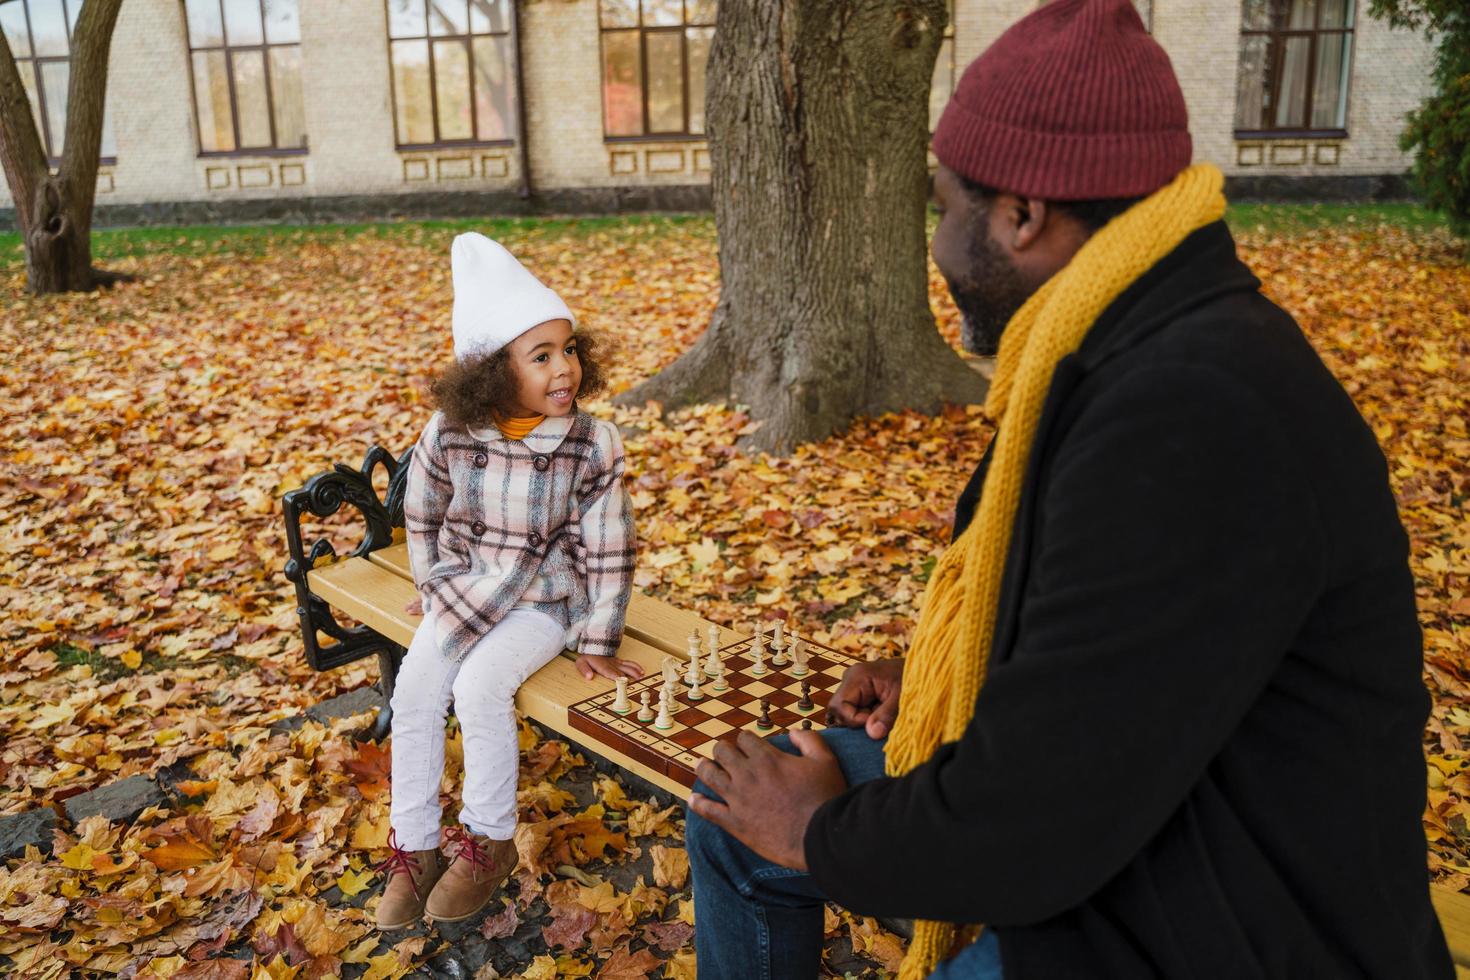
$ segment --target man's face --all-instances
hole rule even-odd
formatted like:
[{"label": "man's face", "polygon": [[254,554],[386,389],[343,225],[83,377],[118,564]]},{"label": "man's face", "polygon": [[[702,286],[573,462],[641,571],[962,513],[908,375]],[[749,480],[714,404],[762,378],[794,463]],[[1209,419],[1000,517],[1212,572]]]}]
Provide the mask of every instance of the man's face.
[{"label": "man's face", "polygon": [[933,257],[963,318],[961,334],[962,347],[974,354],[994,355],[1005,326],[1031,293],[1004,247],[996,240],[991,229],[993,216],[987,202],[969,193],[951,170],[941,164],[934,179],[934,202],[941,215],[931,246]]}]

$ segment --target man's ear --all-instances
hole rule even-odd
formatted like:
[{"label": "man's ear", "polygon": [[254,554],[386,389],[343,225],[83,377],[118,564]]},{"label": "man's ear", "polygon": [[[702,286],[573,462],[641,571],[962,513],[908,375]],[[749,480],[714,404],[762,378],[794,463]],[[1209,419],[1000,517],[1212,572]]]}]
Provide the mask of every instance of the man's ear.
[{"label": "man's ear", "polygon": [[1040,199],[1015,197],[1016,219],[1012,248],[1018,252],[1024,252],[1035,244],[1041,237],[1052,214],[1046,202]]}]

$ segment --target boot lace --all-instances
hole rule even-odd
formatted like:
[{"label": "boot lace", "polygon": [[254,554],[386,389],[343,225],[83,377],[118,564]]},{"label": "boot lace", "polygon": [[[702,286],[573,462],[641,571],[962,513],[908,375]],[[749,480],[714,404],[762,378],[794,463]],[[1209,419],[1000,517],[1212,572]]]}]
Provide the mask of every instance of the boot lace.
[{"label": "boot lace", "polygon": [[395,831],[390,830],[388,844],[391,850],[389,857],[372,869],[376,872],[387,872],[390,879],[399,874],[408,874],[410,886],[416,899],[422,900],[417,881],[417,876],[421,870],[418,859],[398,845]]},{"label": "boot lace", "polygon": [[471,866],[473,875],[477,880],[481,871],[488,875],[495,870],[495,863],[488,851],[473,835],[456,826],[449,828],[446,834],[447,848],[455,848],[455,856],[466,860]]}]

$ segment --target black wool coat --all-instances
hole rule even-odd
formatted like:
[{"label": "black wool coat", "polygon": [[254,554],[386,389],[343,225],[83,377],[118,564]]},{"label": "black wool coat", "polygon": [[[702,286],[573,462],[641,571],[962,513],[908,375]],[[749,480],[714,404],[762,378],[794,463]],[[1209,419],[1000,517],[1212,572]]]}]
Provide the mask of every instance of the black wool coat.
[{"label": "black wool coat", "polygon": [[[817,811],[804,842],[811,874],[833,900],[862,913],[990,923],[999,936],[1006,979],[1099,977],[1290,978],[1316,977],[1451,978],[1454,972],[1429,896],[1421,816],[1427,795],[1421,736],[1429,707],[1406,543],[1375,437],[1289,316],[1260,294],[1223,222],[1198,230],[1115,301],[1056,371],[1031,455],[1001,598],[995,653],[967,732],[909,775],[855,786]],[[959,501],[956,534],[972,518],[987,465],[983,462]]]}]

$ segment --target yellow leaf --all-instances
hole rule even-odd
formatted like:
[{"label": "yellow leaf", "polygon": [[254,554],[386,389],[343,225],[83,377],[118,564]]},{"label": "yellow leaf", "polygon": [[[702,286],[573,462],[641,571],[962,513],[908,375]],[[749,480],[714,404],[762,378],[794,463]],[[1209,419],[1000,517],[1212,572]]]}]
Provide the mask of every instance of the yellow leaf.
[{"label": "yellow leaf", "polygon": [[706,536],[699,543],[688,545],[687,549],[693,560],[693,567],[695,571],[699,571],[712,564],[720,558],[720,551],[716,542]]},{"label": "yellow leaf", "polygon": [[369,967],[367,971],[360,976],[359,980],[393,980],[406,974],[412,965],[403,965],[397,954],[393,950],[379,955],[371,957],[367,960]]},{"label": "yellow leaf", "polygon": [[530,965],[521,975],[521,980],[557,980],[557,961],[549,955],[537,955]]},{"label": "yellow leaf", "polygon": [[349,869],[337,878],[337,883],[343,895],[350,898],[354,897],[366,888],[376,877],[375,873],[370,870],[359,872]]},{"label": "yellow leaf", "polygon": [[61,858],[63,865],[74,870],[92,871],[92,859],[96,852],[88,844],[79,843],[63,854]]},{"label": "yellow leaf", "polygon": [[598,913],[609,912],[619,909],[623,905],[624,897],[618,895],[612,883],[604,880],[602,883],[591,888],[581,886],[577,886],[577,902],[584,907]]},{"label": "yellow leaf", "polygon": [[569,978],[588,977],[596,965],[595,961],[581,959],[571,954],[565,954],[556,958],[555,963],[558,977]]},{"label": "yellow leaf", "polygon": [[686,950],[675,953],[665,964],[665,971],[664,976],[669,980],[697,980],[695,954],[693,950]]},{"label": "yellow leaf", "polygon": [[368,962],[372,953],[382,941],[380,936],[374,932],[357,944],[343,953],[340,958],[344,964],[360,964]]},{"label": "yellow leaf", "polygon": [[240,550],[240,541],[221,543],[208,551],[207,556],[210,561],[217,562],[227,561],[236,557]]},{"label": "yellow leaf", "polygon": [[142,654],[138,651],[134,649],[129,649],[121,654],[119,659],[130,669],[135,670],[140,667],[142,660]]},{"label": "yellow leaf", "polygon": [[680,890],[688,879],[690,868],[687,852],[682,848],[672,848],[661,845],[653,845],[651,849],[654,882],[660,886]]}]

